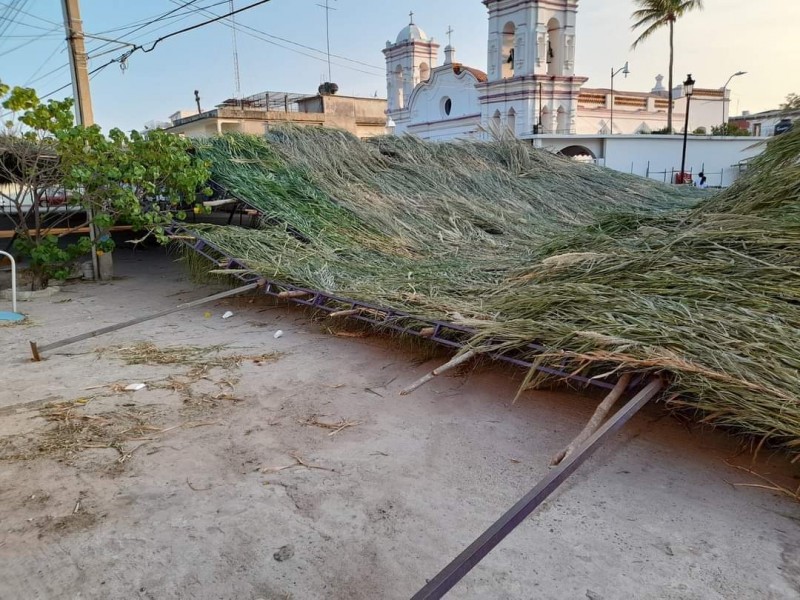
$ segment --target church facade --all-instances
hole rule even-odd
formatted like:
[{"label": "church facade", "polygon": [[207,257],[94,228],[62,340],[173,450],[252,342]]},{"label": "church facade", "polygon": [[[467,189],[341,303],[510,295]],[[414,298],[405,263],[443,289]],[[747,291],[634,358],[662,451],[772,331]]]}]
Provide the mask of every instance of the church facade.
[{"label": "church facade", "polygon": [[[382,50],[386,58],[388,113],[397,134],[410,133],[425,139],[443,140],[470,137],[484,138],[509,133],[521,139],[543,135],[596,135],[648,133],[666,127],[669,98],[659,76],[655,87],[650,92],[631,92],[585,87],[588,79],[576,74],[576,28],[579,0],[482,0],[488,11],[487,67],[485,71],[458,63],[452,42],[445,47],[443,64],[439,64],[439,45],[412,21]],[[691,102],[689,131],[711,127],[727,120],[727,102],[723,90],[701,89],[695,87]],[[679,85],[674,91],[674,126],[677,131],[683,128],[687,99]]]}]

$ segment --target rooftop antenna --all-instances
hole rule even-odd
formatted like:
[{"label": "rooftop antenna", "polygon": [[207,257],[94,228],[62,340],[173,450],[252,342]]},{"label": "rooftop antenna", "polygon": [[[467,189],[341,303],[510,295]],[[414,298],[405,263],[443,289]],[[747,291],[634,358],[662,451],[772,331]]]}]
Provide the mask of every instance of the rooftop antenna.
[{"label": "rooftop antenna", "polygon": [[330,11],[337,10],[330,6],[330,0],[325,0],[325,4],[317,4],[325,10],[326,18],[326,29],[327,51],[328,73],[328,77],[329,81],[332,80],[331,60],[330,43],[330,34],[329,21]]},{"label": "rooftop antenna", "polygon": [[229,18],[231,25],[233,48],[234,79],[235,85],[235,98],[238,99],[241,97],[240,76],[237,40],[235,16],[233,15],[234,11],[234,0],[229,0],[229,11],[231,15]]}]

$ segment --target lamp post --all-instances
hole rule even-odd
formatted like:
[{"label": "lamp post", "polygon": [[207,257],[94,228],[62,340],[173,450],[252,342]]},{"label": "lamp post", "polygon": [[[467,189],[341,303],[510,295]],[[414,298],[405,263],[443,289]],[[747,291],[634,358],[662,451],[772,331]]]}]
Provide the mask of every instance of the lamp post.
[{"label": "lamp post", "polygon": [[727,123],[725,118],[726,98],[726,94],[728,86],[730,82],[733,78],[747,74],[747,72],[742,71],[738,71],[729,77],[723,88],[722,116],[722,120],[721,135],[727,135]]},{"label": "lamp post", "polygon": [[696,83],[691,74],[689,74],[684,84],[684,92],[686,96],[686,109],[682,156],[680,175],[681,183],[685,182],[684,178],[688,137],[689,115],[691,97],[693,93],[694,84]]},{"label": "lamp post", "polygon": [[623,73],[626,79],[629,72],[629,65],[627,61],[626,61],[625,65],[621,68],[615,71],[612,66],[611,73],[611,104],[610,127],[610,134],[613,135],[614,133],[613,129],[614,107],[614,79],[617,74]]}]

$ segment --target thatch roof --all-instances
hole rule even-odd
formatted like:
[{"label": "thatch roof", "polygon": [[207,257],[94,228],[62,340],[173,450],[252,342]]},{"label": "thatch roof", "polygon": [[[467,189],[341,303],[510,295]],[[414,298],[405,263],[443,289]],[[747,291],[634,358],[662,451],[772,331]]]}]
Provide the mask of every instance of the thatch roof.
[{"label": "thatch roof", "polygon": [[0,133],[0,184],[10,184],[28,181],[33,174],[39,179],[37,185],[44,187],[57,183],[59,178],[57,170],[58,159],[55,151],[47,141],[30,141],[24,138]]},{"label": "thatch roof", "polygon": [[555,349],[551,354],[530,359],[589,375],[626,371],[661,374],[669,380],[669,404],[697,411],[698,419],[766,438],[795,452],[800,450],[800,301],[800,128],[771,141],[767,150],[733,188],[711,197],[556,157],[518,142],[427,144],[411,138],[384,138],[368,144],[339,132],[307,129],[275,133],[270,139],[236,136],[212,139],[199,148],[200,156],[211,161],[214,179],[260,207],[270,220],[259,230],[206,226],[201,234],[256,271],[276,279],[428,317],[459,322],[479,331],[471,344],[483,350],[524,349],[532,340]]}]

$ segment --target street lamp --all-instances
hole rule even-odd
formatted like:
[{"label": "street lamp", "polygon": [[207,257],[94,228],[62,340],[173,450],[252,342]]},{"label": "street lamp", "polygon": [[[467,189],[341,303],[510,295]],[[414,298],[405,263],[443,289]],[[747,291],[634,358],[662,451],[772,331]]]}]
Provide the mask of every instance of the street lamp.
[{"label": "street lamp", "polygon": [[610,134],[613,135],[614,101],[614,77],[620,73],[624,73],[625,79],[630,72],[628,62],[626,61],[625,65],[621,68],[615,71],[612,66],[611,73],[611,104],[610,127]]},{"label": "street lamp", "polygon": [[722,116],[722,122],[721,135],[727,135],[727,123],[725,118],[726,96],[727,89],[730,82],[734,77],[741,76],[748,73],[743,71],[738,71],[729,77],[723,88]]},{"label": "street lamp", "polygon": [[691,74],[689,74],[684,84],[684,92],[686,96],[686,109],[682,156],[681,169],[680,173],[681,183],[685,182],[684,176],[685,170],[686,154],[688,138],[689,114],[691,97],[693,93],[694,84],[696,83]]}]

